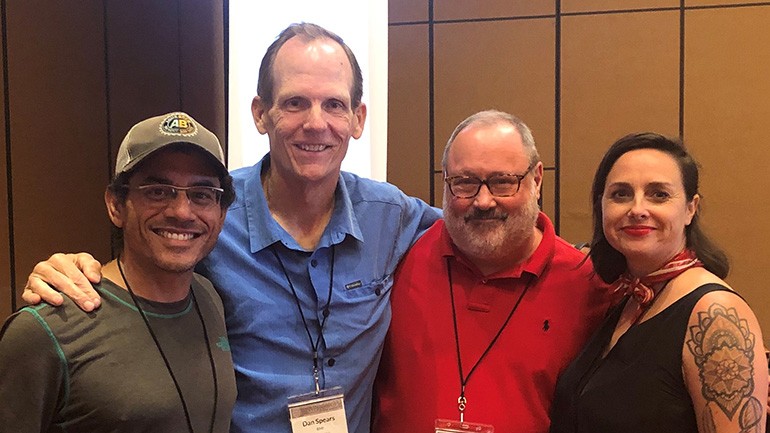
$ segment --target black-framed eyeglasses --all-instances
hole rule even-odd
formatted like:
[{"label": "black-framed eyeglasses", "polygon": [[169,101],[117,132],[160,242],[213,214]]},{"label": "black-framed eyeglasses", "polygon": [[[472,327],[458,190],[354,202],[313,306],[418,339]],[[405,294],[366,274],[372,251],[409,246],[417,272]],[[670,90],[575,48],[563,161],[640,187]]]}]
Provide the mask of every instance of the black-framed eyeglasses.
[{"label": "black-framed eyeglasses", "polygon": [[445,177],[444,181],[446,182],[452,195],[458,198],[473,198],[479,193],[482,185],[486,185],[491,195],[498,197],[509,197],[514,195],[519,191],[522,180],[528,175],[537,163],[533,163],[527,169],[525,173],[521,174],[497,174],[484,179],[472,176],[457,176]]},{"label": "black-framed eyeglasses", "polygon": [[160,206],[165,206],[175,200],[179,192],[184,192],[189,202],[193,205],[201,209],[208,209],[219,204],[224,190],[221,188],[210,186],[193,186],[185,187],[163,184],[150,184],[134,187],[125,186],[127,189],[139,191],[144,199],[149,203]]}]

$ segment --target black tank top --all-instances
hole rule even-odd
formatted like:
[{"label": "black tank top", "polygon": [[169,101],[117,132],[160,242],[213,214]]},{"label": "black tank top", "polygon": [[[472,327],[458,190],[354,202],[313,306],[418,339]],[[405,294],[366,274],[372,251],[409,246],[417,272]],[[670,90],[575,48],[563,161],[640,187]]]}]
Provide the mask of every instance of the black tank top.
[{"label": "black tank top", "polygon": [[696,303],[708,292],[730,289],[718,284],[705,284],[678,300],[655,316],[630,328],[618,341],[605,358],[600,357],[609,343],[626,301],[621,302],[611,313],[583,350],[559,378],[551,411],[551,433],[602,433],[658,432],[697,433],[695,414],[682,372],[682,351],[689,318]]}]

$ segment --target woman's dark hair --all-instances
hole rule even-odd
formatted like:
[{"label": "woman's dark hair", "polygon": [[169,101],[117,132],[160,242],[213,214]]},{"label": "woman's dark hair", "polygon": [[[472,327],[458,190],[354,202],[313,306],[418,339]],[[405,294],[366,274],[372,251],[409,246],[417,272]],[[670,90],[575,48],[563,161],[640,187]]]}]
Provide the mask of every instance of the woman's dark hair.
[{"label": "woman's dark hair", "polygon": [[[698,192],[699,184],[698,164],[680,141],[671,139],[655,133],[647,132],[628,135],[617,140],[606,152],[596,171],[591,192],[591,199],[593,218],[593,235],[590,254],[596,273],[607,283],[615,282],[627,267],[626,259],[621,253],[611,246],[604,235],[602,219],[602,199],[608,175],[615,162],[624,154],[632,150],[645,149],[655,149],[666,153],[674,159],[679,167],[687,201],[691,201]],[[705,268],[721,278],[725,278],[729,271],[729,262],[724,252],[706,236],[699,224],[699,214],[697,210],[690,224],[685,228],[686,246],[695,252],[696,256],[703,262]]]},{"label": "woman's dark hair", "polygon": [[[125,203],[128,193],[128,186],[132,175],[142,166],[145,161],[143,161],[128,172],[123,172],[114,177],[107,188],[118,200],[121,204]],[[235,200],[236,196],[232,177],[227,170],[223,169],[219,173],[220,187],[224,190],[220,199],[220,206],[222,210],[226,210]],[[113,255],[117,256],[123,251],[123,230],[111,224],[111,240]],[[208,158],[215,159],[208,154],[186,143],[181,142],[168,145],[163,148],[186,153],[198,152]]]}]

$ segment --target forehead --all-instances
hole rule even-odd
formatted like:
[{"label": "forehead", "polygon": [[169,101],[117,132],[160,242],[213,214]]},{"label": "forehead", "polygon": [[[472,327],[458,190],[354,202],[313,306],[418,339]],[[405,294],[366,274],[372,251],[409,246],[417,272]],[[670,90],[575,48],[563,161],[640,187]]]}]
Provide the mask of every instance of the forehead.
[{"label": "forehead", "polygon": [[336,42],[327,38],[322,38],[307,40],[300,37],[294,37],[286,42],[277,52],[273,68],[274,94],[279,95],[286,92],[329,90],[345,92],[349,98],[353,82],[353,74],[350,62],[342,47]]},{"label": "forehead", "polygon": [[493,124],[477,124],[471,125],[459,133],[452,144],[447,157],[447,170],[453,174],[457,171],[469,174],[481,174],[497,172],[517,172],[525,170],[529,163],[529,158],[525,151],[521,136],[515,126],[505,123],[497,123]]},{"label": "forehead", "polygon": [[172,181],[181,181],[208,178],[218,179],[218,168],[203,151],[196,149],[192,146],[183,148],[161,149],[146,157],[135,170],[132,179],[140,180],[150,177]]},{"label": "forehead", "polygon": [[674,157],[667,153],[656,149],[638,149],[627,152],[619,157],[612,167],[608,174],[607,183],[618,182],[640,183],[659,182],[663,182],[678,185],[682,185],[682,177],[680,168]]}]

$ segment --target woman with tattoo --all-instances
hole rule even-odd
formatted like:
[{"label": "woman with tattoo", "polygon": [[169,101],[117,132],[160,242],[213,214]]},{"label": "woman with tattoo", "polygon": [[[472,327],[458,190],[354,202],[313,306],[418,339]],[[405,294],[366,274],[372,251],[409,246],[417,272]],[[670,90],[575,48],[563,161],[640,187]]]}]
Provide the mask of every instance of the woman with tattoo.
[{"label": "woman with tattoo", "polygon": [[625,295],[578,357],[565,371],[559,380],[552,408],[552,433],[596,432],[764,432],[768,378],[760,328],[754,314],[745,302],[723,281],[729,268],[725,255],[702,232],[699,221],[698,167],[682,144],[653,133],[624,136],[611,146],[598,167],[592,189],[594,232],[590,253],[597,274]]}]

